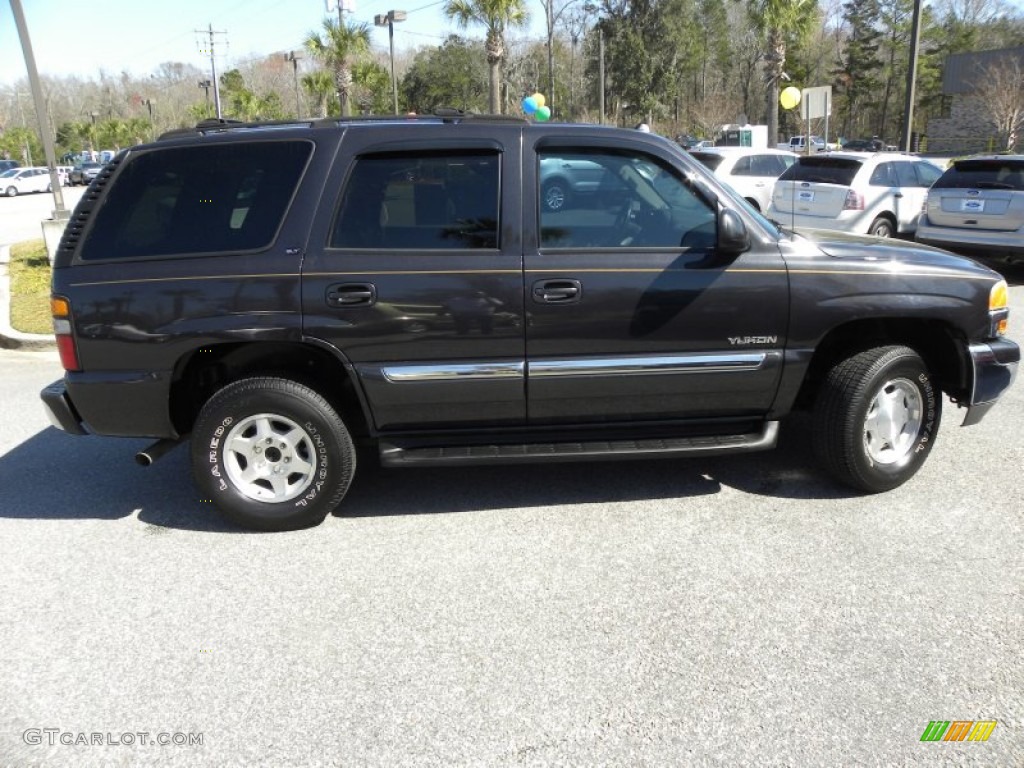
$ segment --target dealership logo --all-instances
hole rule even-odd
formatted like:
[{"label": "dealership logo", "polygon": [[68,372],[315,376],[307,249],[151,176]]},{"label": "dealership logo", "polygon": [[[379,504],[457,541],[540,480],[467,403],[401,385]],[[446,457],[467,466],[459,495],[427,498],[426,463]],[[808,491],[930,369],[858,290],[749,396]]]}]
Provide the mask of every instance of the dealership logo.
[{"label": "dealership logo", "polygon": [[922,741],[987,741],[998,722],[995,719],[985,721],[930,721],[920,739]]}]

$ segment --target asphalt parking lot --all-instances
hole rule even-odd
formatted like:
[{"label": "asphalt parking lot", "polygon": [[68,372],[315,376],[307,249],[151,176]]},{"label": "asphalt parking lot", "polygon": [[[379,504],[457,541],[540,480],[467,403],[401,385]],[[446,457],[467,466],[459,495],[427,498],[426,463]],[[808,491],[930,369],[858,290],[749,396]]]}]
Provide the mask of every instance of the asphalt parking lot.
[{"label": "asphalt parking lot", "polygon": [[[340,511],[315,530],[262,536],[230,529],[197,497],[181,447],[147,470],[131,460],[146,441],[66,436],[48,427],[36,393],[61,373],[52,353],[0,352],[0,650],[0,765],[723,765],[1024,765],[1023,552],[1024,548],[1024,385],[1017,383],[980,425],[962,430],[948,401],[938,442],[925,468],[910,484],[882,496],[854,496],[815,471],[802,424],[787,430],[778,451],[744,457],[483,469],[373,470],[361,473]],[[997,720],[986,742],[920,742],[934,720]],[[1011,303],[1024,309],[1024,289],[1016,279]],[[1019,309],[1010,334],[1020,340],[1024,314]]]}]

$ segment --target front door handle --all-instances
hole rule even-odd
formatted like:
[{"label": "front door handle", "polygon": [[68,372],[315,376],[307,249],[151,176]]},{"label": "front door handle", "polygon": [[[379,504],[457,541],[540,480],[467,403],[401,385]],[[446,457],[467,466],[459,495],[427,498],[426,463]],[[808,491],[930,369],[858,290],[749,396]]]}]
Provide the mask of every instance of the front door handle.
[{"label": "front door handle", "polygon": [[325,299],[328,306],[333,307],[366,306],[375,303],[377,296],[376,287],[370,283],[341,283],[328,286],[325,293]]},{"label": "front door handle", "polygon": [[565,304],[576,303],[580,300],[582,292],[582,286],[580,281],[572,279],[559,279],[555,280],[544,280],[535,282],[532,290],[534,302],[540,303]]}]

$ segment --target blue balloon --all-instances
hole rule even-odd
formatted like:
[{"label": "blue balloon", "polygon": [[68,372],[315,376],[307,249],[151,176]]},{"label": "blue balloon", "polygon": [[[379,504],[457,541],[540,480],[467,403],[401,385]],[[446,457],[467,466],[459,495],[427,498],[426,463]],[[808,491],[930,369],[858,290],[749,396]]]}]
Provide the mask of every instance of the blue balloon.
[{"label": "blue balloon", "polygon": [[522,108],[526,114],[531,115],[538,109],[538,105],[531,95],[522,99]]}]

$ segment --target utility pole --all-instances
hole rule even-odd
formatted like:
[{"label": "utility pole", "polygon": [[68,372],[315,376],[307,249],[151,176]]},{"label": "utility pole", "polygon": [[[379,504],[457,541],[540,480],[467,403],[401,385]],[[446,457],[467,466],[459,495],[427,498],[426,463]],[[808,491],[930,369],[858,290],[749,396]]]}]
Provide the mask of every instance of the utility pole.
[{"label": "utility pole", "polygon": [[605,50],[603,34],[603,29],[599,28],[599,94],[600,124],[604,124],[605,120]]},{"label": "utility pole", "polygon": [[907,73],[904,116],[900,149],[905,152],[910,152],[911,146],[915,95],[916,73],[917,66],[920,30],[921,0],[914,0],[911,38],[910,59]]},{"label": "utility pole", "polygon": [[294,84],[296,103],[296,119],[301,118],[300,91],[297,71],[298,62],[303,58],[292,51],[284,55],[285,60],[290,62],[293,64]]},{"label": "utility pole", "polygon": [[27,25],[20,0],[9,0],[22,46],[28,78],[36,112],[37,123],[42,140],[46,161],[48,165],[52,191],[55,203],[54,220],[66,220],[69,215],[64,204],[61,182],[56,170],[56,158],[54,142],[47,125],[45,101],[36,65]]},{"label": "utility pole", "polygon": [[215,58],[215,34],[226,35],[226,31],[214,31],[211,23],[206,30],[196,29],[196,33],[208,35],[208,48],[210,59],[216,113],[218,119],[222,119],[222,112]]}]

